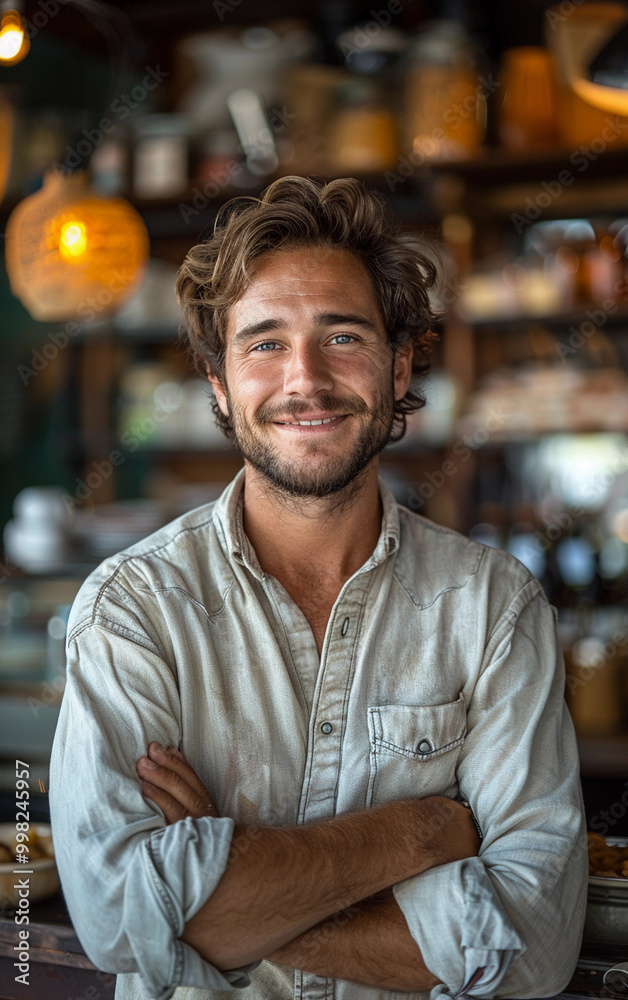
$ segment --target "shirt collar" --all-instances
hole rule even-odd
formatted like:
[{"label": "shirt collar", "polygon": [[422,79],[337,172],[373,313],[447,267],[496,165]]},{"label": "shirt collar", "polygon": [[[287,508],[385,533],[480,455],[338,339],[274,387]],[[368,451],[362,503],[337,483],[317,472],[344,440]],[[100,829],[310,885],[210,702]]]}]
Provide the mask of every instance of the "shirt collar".
[{"label": "shirt collar", "polygon": [[[250,570],[258,579],[262,579],[264,575],[254,550],[243,528],[243,491],[245,472],[243,467],[217,500],[214,509],[214,519],[220,523],[227,554]],[[365,571],[378,565],[399,548],[400,528],[398,505],[393,495],[379,475],[378,484],[383,510],[380,534],[375,549],[360,571]]]}]

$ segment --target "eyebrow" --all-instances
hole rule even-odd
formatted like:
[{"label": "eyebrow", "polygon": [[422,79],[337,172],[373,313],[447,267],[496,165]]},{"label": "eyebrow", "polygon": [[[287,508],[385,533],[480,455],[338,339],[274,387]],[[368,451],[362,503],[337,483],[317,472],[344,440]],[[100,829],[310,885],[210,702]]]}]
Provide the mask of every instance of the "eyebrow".
[{"label": "eyebrow", "polygon": [[[373,332],[377,332],[377,328],[372,322],[362,315],[350,313],[323,312],[317,314],[314,318],[315,324],[321,326],[351,325],[358,326]],[[289,324],[284,320],[269,318],[243,327],[234,334],[233,345],[240,344],[261,334],[285,328]]]}]

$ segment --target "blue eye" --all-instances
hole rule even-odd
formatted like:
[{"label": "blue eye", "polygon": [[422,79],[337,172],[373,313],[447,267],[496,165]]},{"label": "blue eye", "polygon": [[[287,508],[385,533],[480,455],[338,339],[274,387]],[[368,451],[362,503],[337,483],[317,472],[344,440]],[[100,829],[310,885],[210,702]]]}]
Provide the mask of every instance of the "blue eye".
[{"label": "blue eye", "polygon": [[341,334],[333,336],[335,337],[332,339],[337,341],[340,338],[344,338],[344,343],[346,343],[354,340],[356,339],[352,336],[347,334]]},{"label": "blue eye", "polygon": [[271,341],[267,341],[259,344],[252,349],[261,353],[264,352],[266,348],[274,348],[277,346],[276,342]]}]

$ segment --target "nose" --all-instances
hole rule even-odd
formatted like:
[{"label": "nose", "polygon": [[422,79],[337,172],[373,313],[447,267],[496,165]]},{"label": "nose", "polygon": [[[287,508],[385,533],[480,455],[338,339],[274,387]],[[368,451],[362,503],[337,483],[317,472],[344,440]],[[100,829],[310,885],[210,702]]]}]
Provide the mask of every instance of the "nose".
[{"label": "nose", "polygon": [[296,394],[311,397],[319,392],[330,392],[333,387],[333,379],[329,363],[317,345],[300,342],[296,342],[288,353],[284,365],[284,383],[283,387],[285,395]]}]

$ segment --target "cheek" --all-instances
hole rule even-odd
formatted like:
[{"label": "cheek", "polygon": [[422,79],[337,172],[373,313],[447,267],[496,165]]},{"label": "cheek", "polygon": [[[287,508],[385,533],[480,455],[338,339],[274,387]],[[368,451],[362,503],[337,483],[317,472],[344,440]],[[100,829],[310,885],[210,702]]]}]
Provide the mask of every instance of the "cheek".
[{"label": "cheek", "polygon": [[334,367],[334,373],[337,378],[349,384],[367,391],[369,387],[373,387],[377,385],[389,385],[391,377],[391,362],[389,358],[383,358],[378,355],[358,354],[340,359]]},{"label": "cheek", "polygon": [[282,383],[281,365],[261,361],[247,364],[238,368],[230,374],[228,382],[232,398],[242,400],[245,406],[257,399],[262,398]]}]

